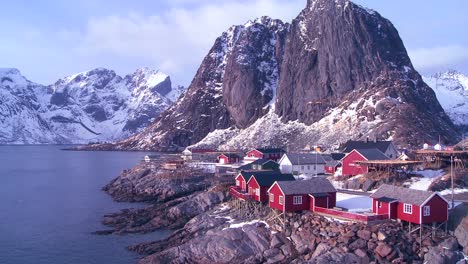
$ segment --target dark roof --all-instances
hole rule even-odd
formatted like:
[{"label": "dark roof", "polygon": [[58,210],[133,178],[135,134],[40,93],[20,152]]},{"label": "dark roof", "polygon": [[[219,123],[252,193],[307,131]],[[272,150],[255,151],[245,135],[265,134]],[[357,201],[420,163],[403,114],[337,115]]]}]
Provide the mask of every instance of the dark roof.
[{"label": "dark roof", "polygon": [[332,153],[330,154],[333,159],[337,161],[339,161],[347,154],[343,153]]},{"label": "dark roof", "polygon": [[265,154],[268,153],[283,153],[287,152],[280,148],[257,148],[256,150],[260,151],[260,152]]},{"label": "dark roof", "polygon": [[294,175],[290,174],[283,174],[279,172],[271,171],[258,171],[256,172],[241,172],[246,174],[244,175],[249,175],[247,181],[253,176],[260,186],[270,186],[276,181],[295,181]]},{"label": "dark roof", "polygon": [[[346,155],[342,153],[333,153],[331,154],[322,154],[322,156],[326,163],[326,166],[331,167],[335,167],[341,164],[341,159]],[[340,154],[338,155],[332,156],[335,154]]]},{"label": "dark roof", "polygon": [[378,199],[381,198],[392,199],[397,200],[401,202],[420,206],[430,197],[435,193],[428,191],[417,190],[401,187],[384,184],[373,194],[370,197]]},{"label": "dark roof", "polygon": [[382,198],[378,198],[375,200],[382,202],[389,203],[387,202],[397,201],[396,199],[392,198],[384,197],[380,197]]},{"label": "dark roof", "polygon": [[368,160],[387,160],[389,159],[384,153],[377,149],[356,149],[356,151],[360,153],[362,155]]},{"label": "dark roof", "polygon": [[240,158],[240,155],[233,153],[222,153],[224,154],[220,154],[221,157],[223,155],[231,159],[234,158]]},{"label": "dark roof", "polygon": [[324,164],[326,163],[321,154],[311,153],[288,153],[284,155],[286,155],[293,165],[315,164]]},{"label": "dark roof", "polygon": [[392,143],[392,141],[348,141],[345,145],[342,151],[343,152],[348,153],[355,149],[371,149],[375,148],[385,153],[389,147]]},{"label": "dark roof", "polygon": [[238,170],[250,170],[252,169],[252,165],[256,165],[258,164],[263,166],[264,165],[268,163],[273,163],[277,164],[278,163],[272,160],[262,159],[258,159],[250,163],[239,167]]},{"label": "dark roof", "polygon": [[336,190],[330,182],[330,181],[325,178],[321,177],[314,177],[314,178],[307,180],[296,181],[290,182],[278,182],[278,184],[285,195],[292,194],[318,194],[332,192],[336,192]]}]

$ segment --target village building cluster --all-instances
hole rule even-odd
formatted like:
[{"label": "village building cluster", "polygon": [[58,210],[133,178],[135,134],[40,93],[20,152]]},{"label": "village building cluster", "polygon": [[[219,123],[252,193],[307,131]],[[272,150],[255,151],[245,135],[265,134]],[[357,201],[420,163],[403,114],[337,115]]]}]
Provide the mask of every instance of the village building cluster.
[{"label": "village building cluster", "polygon": [[[280,214],[299,211],[309,211],[329,217],[352,221],[370,222],[394,220],[403,221],[409,223],[411,232],[423,229],[423,225],[440,226],[448,221],[449,203],[443,196],[435,192],[417,190],[386,184],[381,185],[368,199],[372,201],[372,211],[366,212],[351,212],[337,206],[337,190],[327,177],[331,175],[339,175],[346,178],[369,173],[396,170],[412,170],[424,162],[417,160],[414,153],[399,149],[390,141],[364,140],[366,141],[348,141],[337,151],[322,152],[320,147],[316,147],[312,151],[288,152],[281,148],[256,148],[244,153],[237,151],[227,151],[223,152],[207,149],[186,149],[182,154],[181,161],[188,163],[209,166],[216,176],[234,180],[234,184],[229,189],[230,195],[239,201],[253,203],[269,207]],[[423,147],[424,153],[433,153],[427,151],[450,150],[450,148],[439,144],[432,146],[426,143]],[[177,168],[178,162],[167,161],[162,167],[169,168]],[[419,226],[412,230],[411,224]]]}]

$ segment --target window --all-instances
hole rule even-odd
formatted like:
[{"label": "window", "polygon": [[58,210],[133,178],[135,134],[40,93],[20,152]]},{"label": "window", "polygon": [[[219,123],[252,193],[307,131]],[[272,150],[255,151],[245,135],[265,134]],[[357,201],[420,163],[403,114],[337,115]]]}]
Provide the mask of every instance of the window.
[{"label": "window", "polygon": [[307,170],[310,170],[310,165],[307,165]]},{"label": "window", "polygon": [[240,186],[240,181],[238,180],[236,180],[236,186]]},{"label": "window", "polygon": [[412,205],[410,204],[404,204],[404,213],[411,214],[412,214]]},{"label": "window", "polygon": [[293,199],[293,204],[296,205],[302,204],[302,196],[294,196]]},{"label": "window", "polygon": [[256,196],[260,196],[260,189],[259,188],[255,190]]},{"label": "window", "polygon": [[274,195],[275,194],[271,193],[270,192],[269,197],[270,202],[274,202]]},{"label": "window", "polygon": [[315,166],[314,164],[313,169],[316,170],[316,165]]},{"label": "window", "polygon": [[378,207],[381,208],[382,206],[382,202],[378,201]]},{"label": "window", "polygon": [[282,205],[283,205],[284,201],[283,200],[283,196],[279,196],[279,204]]},{"label": "window", "polygon": [[430,216],[430,206],[424,206],[423,209],[423,216]]}]

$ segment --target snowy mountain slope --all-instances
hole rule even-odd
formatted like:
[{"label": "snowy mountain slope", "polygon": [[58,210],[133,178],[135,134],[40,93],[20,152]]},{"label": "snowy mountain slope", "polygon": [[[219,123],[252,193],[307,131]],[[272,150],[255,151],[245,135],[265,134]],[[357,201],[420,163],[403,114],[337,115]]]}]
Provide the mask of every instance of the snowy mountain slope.
[{"label": "snowy mountain slope", "polygon": [[112,141],[127,137],[141,130],[152,122],[166,109],[172,104],[172,100],[165,96],[172,95],[183,92],[183,87],[173,91],[169,76],[157,71],[144,68],[124,77],[118,76],[114,71],[99,68],[63,78],[48,87],[28,81],[17,69],[0,69],[0,121],[0,143],[7,144],[62,144],[67,143],[80,144],[99,141]]},{"label": "snowy mountain slope", "polygon": [[431,76],[423,77],[424,81],[433,89],[439,102],[453,122],[457,125],[468,126],[468,76],[453,70],[435,74]]},{"label": "snowy mountain slope", "polygon": [[301,149],[310,143],[332,146],[350,139],[361,140],[368,138],[392,139],[400,146],[415,146],[440,137],[447,144],[455,143],[460,137],[456,128],[439,103],[432,89],[425,83],[413,66],[398,32],[389,20],[348,0],[308,0],[306,6],[290,24],[266,17],[250,21],[244,25],[231,27],[218,38],[202,63],[186,93],[153,123],[141,132],[128,139],[112,144],[92,146],[93,149],[152,150],[160,151],[179,150],[191,145],[243,149],[273,145]]}]

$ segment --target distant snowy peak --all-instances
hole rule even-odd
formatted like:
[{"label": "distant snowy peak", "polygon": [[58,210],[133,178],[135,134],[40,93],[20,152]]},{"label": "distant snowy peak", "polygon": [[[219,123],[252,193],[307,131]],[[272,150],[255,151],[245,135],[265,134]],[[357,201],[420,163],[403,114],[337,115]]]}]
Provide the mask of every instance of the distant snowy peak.
[{"label": "distant snowy peak", "polygon": [[18,69],[12,68],[0,68],[0,82],[1,86],[11,88],[15,86],[28,85],[29,81],[24,77]]},{"label": "distant snowy peak", "polygon": [[423,77],[424,81],[433,89],[439,102],[449,116],[456,125],[461,125],[468,126],[468,77],[462,73],[452,70],[449,71],[438,73],[428,77]]},{"label": "distant snowy peak", "polygon": [[112,70],[101,68],[94,69],[65,77],[48,86],[37,84],[29,81],[16,69],[0,69],[0,144],[45,144],[70,143],[77,144],[100,141],[113,141],[130,136],[146,127],[153,121],[174,102],[185,89],[179,86],[172,90],[172,84],[169,76],[159,71],[146,68],[142,68],[124,77],[119,76]]}]

